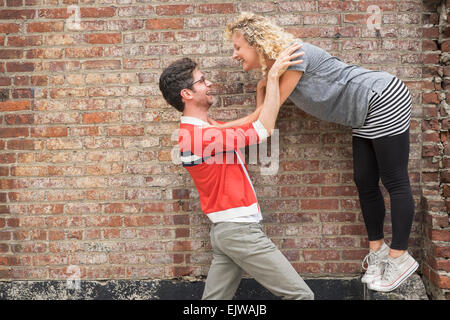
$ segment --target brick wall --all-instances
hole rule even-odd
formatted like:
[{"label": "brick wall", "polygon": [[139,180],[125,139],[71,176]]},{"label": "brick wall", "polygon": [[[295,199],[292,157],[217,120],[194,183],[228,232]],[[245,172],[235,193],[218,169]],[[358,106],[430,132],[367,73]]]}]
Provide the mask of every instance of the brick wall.
[{"label": "brick wall", "polygon": [[[413,96],[411,132],[410,174],[416,207],[416,213],[410,241],[410,252],[419,259],[434,255],[434,251],[422,249],[426,243],[430,248],[436,239],[422,235],[444,234],[444,255],[436,260],[448,262],[448,221],[444,208],[430,209],[435,198],[442,205],[442,195],[448,196],[448,140],[447,109],[439,107],[445,94],[437,76],[441,67],[438,1],[226,1],[132,1],[96,2],[21,0],[0,0],[0,207],[0,280],[25,280],[66,279],[75,275],[85,279],[163,279],[206,276],[210,264],[209,222],[201,212],[197,193],[190,177],[184,169],[172,162],[171,153],[177,142],[171,137],[178,124],[179,114],[162,100],[157,83],[161,69],[181,56],[193,57],[217,88],[212,114],[216,119],[229,120],[247,114],[255,103],[256,73],[245,74],[231,58],[231,45],[223,40],[224,25],[239,11],[252,11],[269,17],[297,36],[326,50],[347,62],[390,72],[405,81]],[[277,124],[280,131],[280,161],[277,175],[261,175],[258,164],[249,166],[265,219],[265,230],[304,277],[353,276],[361,272],[361,260],[367,252],[368,242],[352,177],[351,129],[317,120],[287,103],[282,109]],[[424,273],[440,270],[425,258]],[[367,19],[380,16],[381,28],[374,29]],[[391,231],[388,212],[386,227],[387,241]]]},{"label": "brick wall", "polygon": [[[422,124],[423,135],[422,164],[422,204],[425,217],[423,226],[424,238],[424,259],[422,269],[428,289],[434,297],[450,299],[450,264],[448,259],[450,255],[450,238],[449,217],[448,213],[450,208],[450,174],[449,118],[450,107],[447,103],[450,97],[449,93],[450,59],[450,26],[449,22],[450,16],[450,1],[440,1],[437,5],[436,16],[427,23],[428,28],[424,29],[423,51],[427,51],[432,60],[424,60],[423,75],[426,86],[422,95],[423,111],[424,118]],[[425,39],[425,32],[429,35]]]}]

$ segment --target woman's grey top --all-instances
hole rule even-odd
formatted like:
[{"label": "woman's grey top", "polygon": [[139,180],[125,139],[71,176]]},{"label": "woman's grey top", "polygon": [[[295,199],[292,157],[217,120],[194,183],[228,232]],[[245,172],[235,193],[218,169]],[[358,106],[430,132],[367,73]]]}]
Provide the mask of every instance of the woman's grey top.
[{"label": "woman's grey top", "polygon": [[296,52],[304,51],[304,55],[298,59],[305,60],[301,64],[290,66],[287,70],[298,70],[304,72],[300,80],[289,97],[294,104],[306,112],[322,120],[338,123],[356,128],[363,125],[368,111],[368,103],[370,98],[374,93],[381,94],[394,77],[394,76],[386,72],[369,70],[355,65],[348,65],[319,47],[303,42],[303,46]]}]

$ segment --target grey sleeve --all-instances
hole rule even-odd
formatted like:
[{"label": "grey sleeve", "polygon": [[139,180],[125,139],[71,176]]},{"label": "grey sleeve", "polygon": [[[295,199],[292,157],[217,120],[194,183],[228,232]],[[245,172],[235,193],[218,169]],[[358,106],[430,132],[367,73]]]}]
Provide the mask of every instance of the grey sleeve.
[{"label": "grey sleeve", "polygon": [[294,59],[291,61],[299,60],[303,60],[303,62],[302,63],[289,66],[287,70],[295,70],[304,72],[307,70],[311,60],[311,53],[307,44],[303,42],[303,46],[296,51],[294,53],[305,52],[304,55]]}]

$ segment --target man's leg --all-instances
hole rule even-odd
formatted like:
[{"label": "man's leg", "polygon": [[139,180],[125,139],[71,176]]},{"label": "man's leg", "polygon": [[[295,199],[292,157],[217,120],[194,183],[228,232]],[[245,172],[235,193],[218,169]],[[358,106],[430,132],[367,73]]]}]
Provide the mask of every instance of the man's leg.
[{"label": "man's leg", "polygon": [[211,242],[213,249],[213,259],[208,274],[202,298],[202,300],[231,300],[233,297],[241,281],[243,270],[228,257],[218,248],[214,230],[215,226],[211,225]]},{"label": "man's leg", "polygon": [[314,299],[314,294],[287,259],[263,232],[260,225],[256,223],[250,224],[241,224],[235,223],[228,226],[227,231],[218,235],[218,239],[221,250],[246,272],[262,285],[275,295],[287,299],[306,299],[310,300]]}]

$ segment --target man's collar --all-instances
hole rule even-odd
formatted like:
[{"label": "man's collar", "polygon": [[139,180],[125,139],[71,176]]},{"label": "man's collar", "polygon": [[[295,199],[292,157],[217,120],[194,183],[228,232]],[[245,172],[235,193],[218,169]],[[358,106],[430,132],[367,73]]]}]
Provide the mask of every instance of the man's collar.
[{"label": "man's collar", "polygon": [[180,118],[181,123],[186,124],[196,125],[199,126],[212,126],[208,123],[198,118],[187,116],[181,116],[181,120]]}]

